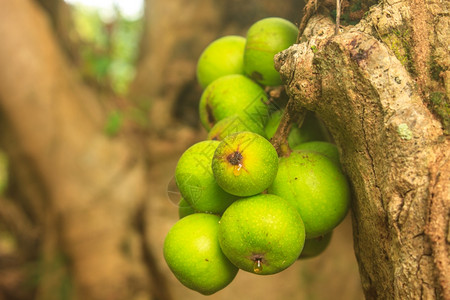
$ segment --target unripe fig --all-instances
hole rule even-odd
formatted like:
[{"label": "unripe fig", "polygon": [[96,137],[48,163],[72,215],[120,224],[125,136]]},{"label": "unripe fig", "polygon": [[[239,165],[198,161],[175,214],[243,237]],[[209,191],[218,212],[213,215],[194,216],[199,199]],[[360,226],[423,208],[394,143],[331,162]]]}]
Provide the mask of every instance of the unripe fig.
[{"label": "unripe fig", "polygon": [[250,119],[246,119],[238,115],[234,115],[221,120],[214,125],[209,132],[207,136],[208,139],[217,140],[221,141],[226,137],[231,134],[244,131],[248,131],[256,133],[262,135],[260,136],[265,136],[264,126],[263,124]]},{"label": "unripe fig", "polygon": [[181,198],[180,203],[179,201],[178,207],[179,219],[181,219],[189,215],[196,213],[195,211],[184,198]]},{"label": "unripe fig", "polygon": [[243,74],[243,56],[246,39],[244,37],[233,35],[225,36],[218,39],[209,44],[201,54],[197,64],[197,78],[200,85],[205,88],[216,79],[226,75],[235,74]]},{"label": "unripe fig", "polygon": [[324,155],[339,166],[340,166],[340,161],[339,152],[335,144],[323,141],[310,141],[308,142],[302,143],[292,147],[292,151],[293,150],[313,151]]},{"label": "unripe fig", "polygon": [[293,264],[299,256],[302,250],[305,238],[304,226],[300,215],[287,201],[277,196],[268,194],[261,194],[254,196],[237,200],[226,210],[221,219],[219,226],[219,242],[223,252],[233,264],[245,271],[263,275],[278,273]]},{"label": "unripe fig", "polygon": [[244,71],[249,77],[263,85],[272,86],[280,85],[282,82],[279,74],[274,67],[274,55],[286,49],[295,43],[298,35],[298,30],[296,26],[287,20],[276,17],[271,17],[260,20],[253,24],[248,30],[246,38],[247,38],[244,54]]},{"label": "unripe fig", "polygon": [[332,235],[332,231],[324,235],[310,239],[306,239],[304,245],[303,249],[299,257],[299,259],[303,259],[312,258],[317,256],[324,252],[330,243]]},{"label": "unripe fig", "polygon": [[281,157],[279,160],[279,166],[277,175],[271,186],[268,188],[268,192],[272,194],[278,195],[288,201],[297,208],[302,218],[305,225],[306,235],[308,239],[323,235],[333,230],[344,218],[349,208],[350,200],[350,189],[346,178],[338,166],[324,155],[315,152],[307,151],[292,151],[288,157]]},{"label": "unripe fig", "polygon": [[185,151],[180,158],[177,164],[175,172],[175,177],[176,183],[181,195],[194,210],[198,212],[205,212],[217,214],[222,214],[225,210],[237,197],[226,192],[217,184],[212,171],[211,162],[215,151],[220,142],[218,141],[207,140],[194,144]]},{"label": "unripe fig", "polygon": [[209,295],[221,290],[233,280],[238,272],[238,268],[233,265],[222,252],[218,240],[218,229],[220,217],[210,214],[199,213],[187,216],[181,219],[171,228],[164,241],[164,257],[170,269],[178,280],[185,286],[202,294]]},{"label": "unripe fig", "polygon": [[255,133],[249,132],[241,132],[231,135],[222,140],[215,151],[212,161],[212,168],[214,176],[218,185],[231,194],[239,196],[251,196],[263,192],[272,182],[277,174],[278,162],[278,156],[276,151],[272,144],[265,138]]},{"label": "unripe fig", "polygon": [[228,75],[219,78],[212,82],[203,92],[200,100],[199,111],[201,121],[203,125],[208,131],[219,121],[227,117],[235,115],[255,122],[265,124],[269,114],[268,98],[262,87],[245,76],[241,75]]}]

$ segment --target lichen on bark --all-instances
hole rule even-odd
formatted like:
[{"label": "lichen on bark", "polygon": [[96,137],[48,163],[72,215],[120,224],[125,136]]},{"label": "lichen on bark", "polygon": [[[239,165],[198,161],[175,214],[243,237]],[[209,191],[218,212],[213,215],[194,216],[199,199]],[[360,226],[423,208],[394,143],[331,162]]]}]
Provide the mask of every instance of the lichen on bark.
[{"label": "lichen on bark", "polygon": [[[437,235],[448,234],[449,208],[449,195],[441,192],[434,203],[439,203],[443,209],[438,214],[433,208],[430,195],[431,184],[430,171],[434,166],[447,177],[439,186],[449,186],[448,172],[439,157],[448,157],[448,137],[443,135],[442,125],[428,108],[421,83],[417,81],[418,75],[411,72],[380,37],[380,28],[410,27],[410,11],[405,3],[394,5],[383,3],[371,9],[360,23],[353,27],[344,27],[338,35],[334,35],[334,24],[328,16],[318,15],[311,18],[300,42],[276,56],[275,64],[285,82],[288,95],[298,104],[309,110],[315,111],[328,127],[340,151],[344,169],[352,184],[354,195],[352,210],[356,256],[358,260],[363,287],[367,299],[436,299],[449,296],[448,271],[448,259],[442,258],[450,253],[448,243],[430,242],[431,237],[426,228],[446,228]],[[440,217],[428,218],[431,210]],[[441,267],[435,268],[439,262]]]}]

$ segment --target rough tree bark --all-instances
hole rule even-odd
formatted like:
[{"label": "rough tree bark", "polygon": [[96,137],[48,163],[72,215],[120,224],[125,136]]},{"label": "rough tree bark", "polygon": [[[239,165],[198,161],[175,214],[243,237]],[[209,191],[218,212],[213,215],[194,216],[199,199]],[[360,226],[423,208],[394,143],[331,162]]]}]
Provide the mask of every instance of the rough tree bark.
[{"label": "rough tree bark", "polygon": [[[325,122],[340,150],[343,166],[350,179],[355,196],[352,205],[355,251],[359,266],[363,288],[367,299],[450,299],[450,248],[449,244],[450,198],[450,141],[437,117],[428,108],[429,98],[433,91],[438,91],[448,100],[448,85],[450,25],[449,2],[419,1],[384,1],[372,8],[356,26],[341,28],[339,34],[335,35],[335,25],[329,16],[318,14],[311,18],[299,43],[276,56],[276,65],[285,81],[288,94],[296,105],[316,112]],[[437,83],[431,72],[431,62],[438,65],[443,77]],[[403,39],[400,44],[392,42],[395,37]]]}]

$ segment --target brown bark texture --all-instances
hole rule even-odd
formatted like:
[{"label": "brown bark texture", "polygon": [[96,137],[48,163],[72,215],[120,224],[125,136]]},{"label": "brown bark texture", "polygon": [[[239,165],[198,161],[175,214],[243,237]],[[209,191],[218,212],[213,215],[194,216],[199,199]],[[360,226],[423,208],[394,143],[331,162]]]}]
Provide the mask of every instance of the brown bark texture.
[{"label": "brown bark texture", "polygon": [[439,119],[430,109],[428,95],[439,87],[445,92],[446,77],[435,83],[431,74],[430,62],[438,63],[443,75],[449,68],[449,43],[450,37],[449,2],[385,1],[372,8],[356,26],[340,27],[339,34],[335,35],[335,24],[329,16],[318,13],[311,18],[298,43],[276,56],[276,65],[285,81],[287,92],[296,105],[316,112],[326,124],[340,150],[343,166],[351,182],[354,193],[352,210],[355,250],[359,266],[362,284],[367,299],[450,299],[450,242],[449,238],[450,190],[450,142]]}]

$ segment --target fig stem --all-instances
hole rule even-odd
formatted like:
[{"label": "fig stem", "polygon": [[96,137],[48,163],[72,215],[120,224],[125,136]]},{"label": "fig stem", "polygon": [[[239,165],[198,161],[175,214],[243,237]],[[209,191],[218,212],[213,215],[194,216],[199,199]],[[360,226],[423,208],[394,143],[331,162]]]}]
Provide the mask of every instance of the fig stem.
[{"label": "fig stem", "polygon": [[285,156],[289,156],[292,151],[289,146],[288,141],[288,136],[291,129],[293,123],[297,124],[299,128],[302,126],[304,119],[306,115],[306,109],[298,106],[293,98],[289,98],[285,108],[279,125],[274,135],[271,140],[272,145],[274,146],[277,152],[279,157]]}]

